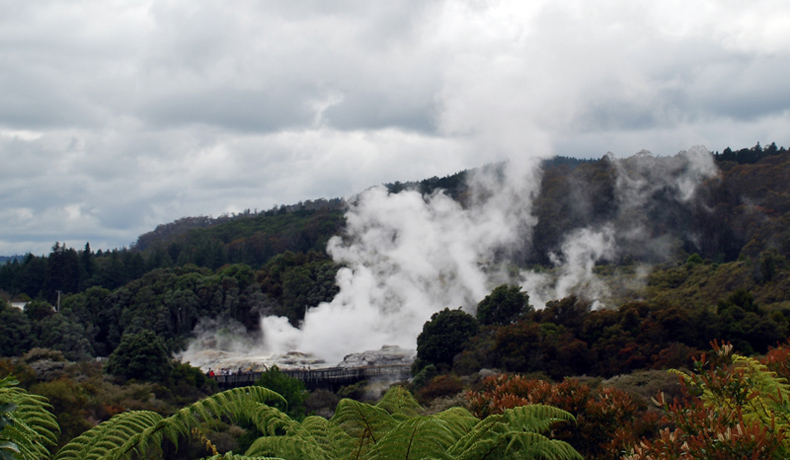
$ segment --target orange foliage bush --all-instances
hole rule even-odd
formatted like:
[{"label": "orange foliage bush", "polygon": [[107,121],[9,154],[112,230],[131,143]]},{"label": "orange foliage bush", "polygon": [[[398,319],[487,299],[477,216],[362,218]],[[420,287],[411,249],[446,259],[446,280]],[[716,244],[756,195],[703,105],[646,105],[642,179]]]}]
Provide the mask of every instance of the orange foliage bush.
[{"label": "orange foliage bush", "polygon": [[577,420],[577,426],[557,426],[554,437],[568,442],[587,459],[616,459],[646,433],[657,431],[658,415],[647,412],[645,407],[636,403],[627,393],[613,388],[603,388],[596,390],[576,379],[566,379],[558,384],[540,380],[529,379],[519,375],[497,375],[483,379],[481,390],[465,392],[466,397],[474,414],[480,418],[518,406],[539,403],[557,407],[573,414]]},{"label": "orange foliage bush", "polygon": [[431,400],[439,397],[450,396],[460,393],[463,389],[463,385],[460,379],[457,377],[449,375],[438,375],[416,393],[419,400]]},{"label": "orange foliage bush", "polygon": [[720,345],[714,342],[714,352],[709,356],[705,354],[695,361],[694,372],[683,376],[683,387],[686,399],[669,402],[660,394],[655,402],[664,408],[667,426],[651,439],[642,439],[623,460],[692,459],[716,460],[735,459],[759,459],[786,458],[790,448],[788,407],[790,407],[790,396],[784,376],[790,367],[790,350],[785,347],[774,348],[761,362],[731,355],[732,345]]}]

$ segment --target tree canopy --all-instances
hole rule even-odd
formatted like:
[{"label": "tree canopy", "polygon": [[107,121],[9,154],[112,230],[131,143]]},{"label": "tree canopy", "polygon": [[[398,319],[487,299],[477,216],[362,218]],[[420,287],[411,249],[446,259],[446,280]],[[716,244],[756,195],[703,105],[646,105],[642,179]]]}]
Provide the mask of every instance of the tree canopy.
[{"label": "tree canopy", "polygon": [[481,325],[506,325],[514,322],[532,310],[527,293],[522,291],[520,286],[503,284],[497,287],[477,305],[477,318]]},{"label": "tree canopy", "polygon": [[418,363],[417,367],[421,368],[429,364],[452,366],[454,356],[461,352],[465,343],[479,331],[479,324],[475,317],[459,309],[455,310],[445,309],[432,315],[430,320],[424,324],[422,331],[417,338],[417,357]]}]

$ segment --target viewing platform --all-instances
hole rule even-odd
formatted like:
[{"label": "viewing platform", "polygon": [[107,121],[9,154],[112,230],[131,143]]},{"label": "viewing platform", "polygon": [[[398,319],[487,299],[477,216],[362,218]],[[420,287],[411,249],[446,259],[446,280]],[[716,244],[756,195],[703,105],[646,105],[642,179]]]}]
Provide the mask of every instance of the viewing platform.
[{"label": "viewing platform", "polygon": [[[337,367],[312,369],[308,368],[296,369],[281,369],[282,373],[302,381],[308,390],[325,389],[337,391],[340,387],[353,384],[364,380],[379,381],[397,381],[408,380],[411,376],[411,365],[393,365],[354,367]],[[264,372],[244,372],[227,375],[215,375],[214,379],[221,390],[253,385],[261,376]]]}]

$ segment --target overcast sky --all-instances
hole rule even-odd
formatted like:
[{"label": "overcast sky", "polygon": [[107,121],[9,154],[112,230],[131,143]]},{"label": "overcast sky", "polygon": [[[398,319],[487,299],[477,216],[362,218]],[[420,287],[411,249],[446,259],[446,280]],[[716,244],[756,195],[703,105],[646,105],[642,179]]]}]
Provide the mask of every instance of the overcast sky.
[{"label": "overcast sky", "polygon": [[460,1],[298,1],[110,0],[30,1],[0,0],[0,255],[31,252],[45,255],[57,240],[80,249],[88,240],[94,249],[128,246],[142,233],[183,216],[216,215],[324,197],[344,197],[375,184],[442,176],[500,159],[554,154],[598,159],[610,150],[622,158],[643,149],[667,156],[697,144],[713,150],[772,142],[790,147],[790,2],[750,0]]}]

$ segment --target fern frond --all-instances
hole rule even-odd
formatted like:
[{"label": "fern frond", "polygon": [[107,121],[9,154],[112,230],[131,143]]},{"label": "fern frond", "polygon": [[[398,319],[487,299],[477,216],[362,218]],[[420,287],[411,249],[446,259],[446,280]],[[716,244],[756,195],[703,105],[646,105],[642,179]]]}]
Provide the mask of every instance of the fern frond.
[{"label": "fern frond", "polygon": [[749,392],[744,409],[744,419],[749,420],[758,419],[763,425],[771,425],[776,424],[779,429],[790,430],[790,386],[785,378],[780,377],[757,359],[735,354],[732,359],[734,363],[744,369],[744,378],[749,385]]},{"label": "fern frond", "polygon": [[286,401],[281,395],[269,389],[258,386],[236,388],[221,392],[194,403],[180,410],[172,417],[173,421],[177,420],[187,424],[196,416],[206,421],[225,416],[236,418],[236,414],[243,414],[248,406],[271,401]]},{"label": "fern frond", "polygon": [[230,452],[229,453],[206,457],[200,460],[283,460],[276,457],[252,457],[244,455],[237,455]]},{"label": "fern frond", "polygon": [[[321,459],[334,458],[333,453],[336,449],[336,445],[343,445],[343,443],[337,443],[332,441],[338,437],[333,435],[333,431],[340,431],[339,429],[330,425],[329,421],[324,418],[316,416],[306,418],[301,424],[295,421],[291,421],[284,432],[284,436],[279,436],[275,433],[271,433],[258,439],[253,443],[245,454],[250,455],[274,455],[286,458],[304,458],[304,449],[308,449],[310,458]],[[344,436],[349,437],[343,433],[339,433]],[[298,444],[293,445],[291,441]]]},{"label": "fern frond", "polygon": [[505,423],[513,430],[538,433],[549,431],[553,424],[559,422],[571,422],[576,423],[575,417],[567,411],[551,406],[539,404],[532,404],[509,409],[504,412]]},{"label": "fern frond", "polygon": [[461,458],[488,458],[481,453],[492,453],[500,446],[505,445],[505,440],[500,438],[507,432],[506,426],[502,422],[503,414],[492,414],[479,422],[453,445],[448,450],[448,454],[454,457]]},{"label": "fern frond", "polygon": [[292,432],[297,429],[299,423],[290,418],[288,415],[276,408],[262,403],[246,404],[240,408],[239,417],[253,424],[257,430],[266,435],[273,436],[278,432],[283,431],[287,434]]},{"label": "fern frond", "polygon": [[480,421],[466,409],[461,407],[454,407],[432,416],[432,417],[445,425],[452,434],[455,440],[459,440],[473,429]]},{"label": "fern frond", "polygon": [[130,411],[119,414],[108,420],[90,429],[72,440],[60,449],[55,457],[55,460],[87,460],[111,458],[118,454],[119,449],[130,439],[160,422],[163,418],[158,414],[151,411]]},{"label": "fern frond", "polygon": [[260,457],[271,456],[288,460],[326,460],[332,457],[327,457],[322,449],[318,446],[312,443],[310,439],[297,436],[264,436],[256,440],[245,453],[244,455],[250,457]]},{"label": "fern frond", "polygon": [[368,460],[379,459],[404,460],[420,460],[428,458],[445,459],[451,458],[445,451],[455,440],[449,429],[437,419],[430,417],[423,417],[417,416],[400,423],[386,434],[363,458]]},{"label": "fern frond", "polygon": [[[18,382],[9,376],[0,380],[0,404],[13,404],[13,410],[5,413],[4,417],[11,422],[3,428],[0,434],[0,442],[8,442],[13,444],[24,458],[51,458],[49,448],[56,445],[60,430],[55,417],[50,411],[51,407],[43,396],[32,394],[21,388],[15,386]],[[7,444],[9,450],[12,444]]]},{"label": "fern frond", "polygon": [[197,425],[200,420],[208,421],[226,416],[234,420],[248,413],[248,408],[267,401],[286,401],[281,395],[269,389],[258,386],[250,386],[227,390],[191,404],[134,437],[128,440],[121,450],[121,455],[126,456],[129,452],[134,451],[140,456],[146,452],[150,444],[159,445],[165,437],[177,447],[180,439],[189,436],[192,427]]},{"label": "fern frond", "polygon": [[417,416],[422,408],[412,394],[404,388],[400,386],[394,386],[386,392],[386,393],[375,406],[386,411],[397,421],[402,421]]},{"label": "fern frond", "polygon": [[523,432],[521,433],[512,433],[504,453],[507,458],[522,459],[583,460],[583,458],[571,445],[566,442],[559,440],[550,439],[539,433],[531,432]]},{"label": "fern frond", "polygon": [[576,421],[571,414],[555,407],[542,405],[528,405],[510,409],[499,415],[490,415],[476,425],[447,452],[460,460],[494,459],[509,458],[544,458],[571,459],[582,458],[571,446],[561,441],[551,440],[539,433],[549,431],[552,424],[563,421]]},{"label": "fern frond", "polygon": [[253,386],[238,388],[219,393],[185,407],[168,418],[163,418],[157,414],[145,411],[127,412],[116,416],[71,441],[59,451],[56,460],[67,460],[87,458],[96,459],[114,459],[127,458],[134,453],[137,458],[143,458],[151,446],[160,446],[164,439],[169,439],[177,448],[179,439],[189,437],[192,428],[198,425],[201,420],[208,421],[225,416],[235,420],[249,412],[249,408],[266,401],[284,400],[279,394],[266,388]]},{"label": "fern frond", "polygon": [[498,459],[503,458],[504,452],[507,446],[508,442],[507,438],[503,436],[482,436],[477,438],[471,443],[461,450],[454,449],[450,451],[453,459],[460,460],[471,460]]},{"label": "fern frond", "polygon": [[303,420],[299,428],[299,432],[301,436],[308,437],[312,439],[317,447],[319,448],[327,455],[333,452],[332,433],[332,427],[327,419],[319,416],[310,416]]},{"label": "fern frond", "polygon": [[339,403],[330,422],[349,436],[339,439],[345,442],[343,446],[337,446],[344,450],[347,458],[359,458],[374,445],[391,429],[397,424],[396,420],[384,409],[349,399],[343,399]]}]

